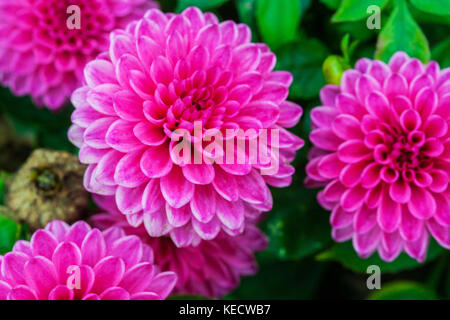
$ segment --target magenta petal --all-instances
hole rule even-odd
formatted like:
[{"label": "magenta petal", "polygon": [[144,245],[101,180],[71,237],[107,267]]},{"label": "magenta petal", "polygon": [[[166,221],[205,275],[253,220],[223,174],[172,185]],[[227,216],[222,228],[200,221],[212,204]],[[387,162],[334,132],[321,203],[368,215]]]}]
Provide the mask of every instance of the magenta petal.
[{"label": "magenta petal", "polygon": [[56,238],[50,232],[43,230],[37,230],[33,235],[31,240],[31,244],[33,255],[47,257],[45,258],[51,259],[53,252],[57,246],[58,242]]},{"label": "magenta petal", "polygon": [[74,295],[73,291],[69,289],[66,285],[58,285],[51,291],[49,295],[48,300],[73,300]]},{"label": "magenta petal", "polygon": [[24,270],[25,279],[27,283],[36,293],[39,299],[47,299],[49,294],[52,289],[56,286],[58,277],[54,266],[52,262],[46,258],[39,256],[31,258],[25,265]]},{"label": "magenta petal", "polygon": [[157,178],[165,176],[172,170],[173,164],[172,160],[170,157],[169,150],[164,146],[160,146],[156,147],[151,147],[146,150],[142,156],[140,164],[141,168],[145,175],[151,178]]},{"label": "magenta petal", "polygon": [[95,280],[94,284],[92,288],[92,292],[100,294],[101,293],[108,288],[116,286],[120,283],[125,271],[125,264],[123,260],[117,257],[110,256],[103,259],[99,261],[96,265],[94,269],[95,275]]},{"label": "magenta petal", "polygon": [[232,202],[226,200],[221,197],[216,197],[217,207],[217,216],[222,223],[228,228],[232,230],[238,229],[242,226],[244,222],[245,214],[243,204],[241,200],[236,201]]},{"label": "magenta petal", "polygon": [[170,206],[177,208],[181,207],[188,203],[192,198],[194,194],[194,185],[183,176],[182,170],[178,166],[174,166],[169,174],[161,178],[160,181],[161,191],[164,197]]},{"label": "magenta petal", "polygon": [[133,133],[134,123],[128,122],[124,120],[118,120],[111,124],[106,134],[105,140],[108,145],[118,151],[123,152],[128,152],[133,151],[143,146]]},{"label": "magenta petal", "polygon": [[239,197],[238,187],[235,179],[232,174],[227,173],[218,166],[215,166],[214,171],[215,169],[215,175],[214,179],[212,183],[216,191],[224,198],[229,201],[236,201]]},{"label": "magenta petal", "polygon": [[28,256],[26,254],[19,252],[11,252],[6,254],[3,258],[3,260],[0,264],[2,270],[0,270],[4,275],[8,282],[15,286],[16,285],[25,284],[24,272],[24,268],[25,264],[28,260]]},{"label": "magenta petal", "polygon": [[94,267],[96,263],[104,257],[106,253],[106,245],[103,237],[101,233],[98,229],[92,229],[86,236],[81,246],[81,251],[83,258],[82,263]]},{"label": "magenta petal", "polygon": [[407,241],[415,241],[421,237],[424,231],[424,225],[423,221],[416,218],[410,213],[408,209],[404,206],[402,211],[402,215],[401,222],[399,230],[401,237]]},{"label": "magenta petal", "polygon": [[69,266],[77,266],[81,264],[82,259],[82,255],[80,250],[78,246],[77,246],[72,242],[61,242],[55,250],[52,257],[52,261],[55,267],[58,277],[60,283],[65,283],[67,278],[69,275]]},{"label": "magenta petal", "polygon": [[103,300],[130,300],[130,294],[124,289],[120,287],[113,287],[106,290],[100,295],[100,299]]},{"label": "magenta petal", "polygon": [[204,185],[211,183],[214,179],[214,167],[209,164],[187,164],[182,167],[183,174],[187,180],[195,184]]},{"label": "magenta petal", "polygon": [[432,194],[428,191],[421,188],[416,187],[412,187],[411,191],[411,200],[408,204],[408,207],[411,213],[417,218],[422,220],[432,217],[436,210],[436,202]]},{"label": "magenta petal", "polygon": [[216,199],[214,190],[209,186],[205,186],[197,185],[195,189],[194,195],[190,203],[191,210],[194,217],[199,221],[203,223],[208,223],[215,216],[216,210]]},{"label": "magenta petal", "polygon": [[215,238],[219,232],[221,228],[220,223],[216,218],[213,218],[210,222],[206,223],[202,223],[194,219],[192,221],[193,228],[200,237],[205,240],[211,240]]},{"label": "magenta petal", "polygon": [[264,180],[261,176],[256,170],[252,170],[249,174],[242,176],[236,176],[235,178],[237,182],[240,198],[250,203],[257,204],[261,204],[265,202],[270,192]]},{"label": "magenta petal", "polygon": [[21,285],[20,285],[13,288],[12,289],[9,294],[8,298],[11,300],[37,300],[37,297],[34,291],[27,286]]},{"label": "magenta petal", "polygon": [[189,205],[186,205],[180,208],[176,208],[170,207],[167,203],[166,206],[167,219],[170,225],[177,228],[184,226],[190,220],[191,216],[191,210]]},{"label": "magenta petal", "polygon": [[163,208],[155,212],[149,213],[145,213],[143,217],[144,226],[148,233],[152,237],[160,237],[166,234],[170,231],[171,227],[168,222],[166,214]]},{"label": "magenta petal", "polygon": [[153,292],[160,296],[164,300],[172,291],[177,281],[177,275],[173,272],[162,272],[155,276],[152,280],[150,285],[147,289],[148,291]]},{"label": "magenta petal", "polygon": [[127,236],[117,240],[114,242],[109,250],[109,255],[121,258],[125,263],[126,269],[138,263],[142,258],[143,253],[142,244],[140,240],[137,236],[131,235],[133,236]]},{"label": "magenta petal", "polygon": [[167,137],[161,127],[156,126],[149,122],[144,121],[139,123],[134,127],[133,131],[136,137],[144,144],[151,146],[159,146],[163,144],[167,139]]},{"label": "magenta petal", "polygon": [[394,201],[388,196],[384,195],[382,198],[380,207],[378,208],[377,215],[377,220],[382,230],[386,232],[390,233],[396,230],[399,226],[401,222],[402,212],[401,205]]},{"label": "magenta petal", "polygon": [[131,188],[137,187],[148,181],[149,178],[142,172],[140,165],[143,153],[139,150],[137,151],[131,152],[122,157],[118,163],[115,171],[114,178],[115,181],[118,185],[126,187]]},{"label": "magenta petal", "polygon": [[151,283],[155,271],[155,267],[151,264],[147,262],[143,262],[135,265],[126,272],[119,286],[125,289],[132,294],[140,292],[146,290]]},{"label": "magenta petal", "polygon": [[127,214],[135,214],[143,209],[142,204],[142,198],[146,185],[142,184],[141,186],[134,188],[127,188],[121,186],[117,188],[116,197],[116,202],[119,209],[122,213]]},{"label": "magenta petal", "polygon": [[161,192],[159,179],[152,179],[147,185],[143,193],[142,200],[142,205],[145,212],[149,213],[154,212],[158,210],[164,206],[166,202]]}]

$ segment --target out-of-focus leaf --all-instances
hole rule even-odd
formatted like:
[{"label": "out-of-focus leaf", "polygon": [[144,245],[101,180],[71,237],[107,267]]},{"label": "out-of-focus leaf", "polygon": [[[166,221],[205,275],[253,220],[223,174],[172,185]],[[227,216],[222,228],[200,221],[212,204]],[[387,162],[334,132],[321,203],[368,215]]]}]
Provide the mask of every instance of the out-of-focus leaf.
[{"label": "out-of-focus leaf", "polygon": [[428,13],[440,15],[450,15],[450,1],[446,0],[410,0],[413,5],[418,9]]},{"label": "out-of-focus leaf", "polygon": [[246,24],[251,28],[252,32],[253,41],[258,41],[257,32],[255,12],[256,10],[256,1],[258,0],[235,0],[237,9],[239,16],[240,21]]},{"label": "out-of-focus leaf", "polygon": [[10,251],[16,241],[20,238],[21,232],[21,226],[14,221],[8,218],[4,217],[2,211],[6,209],[4,207],[0,207],[0,254],[2,255]]},{"label": "out-of-focus leaf", "polygon": [[273,190],[274,202],[274,208],[268,215],[263,225],[263,229],[270,240],[269,247],[264,254],[283,259],[290,259],[288,260],[300,259],[318,252],[331,243],[329,220],[329,215],[316,203],[316,191],[308,189],[301,189],[292,185],[291,189]]},{"label": "out-of-focus leaf", "polygon": [[320,0],[320,2],[324,3],[327,7],[333,10],[335,10],[339,8],[341,1],[342,0]]},{"label": "out-of-focus leaf", "polygon": [[327,265],[308,260],[296,261],[286,261],[264,260],[260,262],[260,271],[254,276],[243,278],[239,287],[226,298],[229,299],[272,299],[276,300],[283,299],[312,299],[319,286],[319,281],[326,268]]},{"label": "out-of-focus leaf", "polygon": [[446,16],[428,13],[420,10],[413,6],[409,6],[410,11],[416,21],[421,25],[424,23],[445,25],[450,25],[450,15],[446,15]]},{"label": "out-of-focus leaf", "polygon": [[441,68],[445,68],[450,67],[450,38],[448,39],[443,41],[433,48],[432,53],[432,59],[437,61],[440,65]]},{"label": "out-of-focus leaf", "polygon": [[199,8],[202,10],[211,10],[216,8],[220,6],[229,1],[230,0],[178,0],[178,4],[176,10],[178,12],[180,12],[189,7],[194,6]]},{"label": "out-of-focus leaf", "polygon": [[67,132],[71,124],[70,116],[74,108],[69,105],[59,112],[52,112],[46,108],[38,108],[32,103],[29,97],[15,97],[8,89],[0,87],[0,110],[10,119],[19,135],[28,137],[36,143],[36,147],[44,147],[74,152],[76,149],[70,142],[67,137]]},{"label": "out-of-focus leaf", "polygon": [[[317,258],[320,261],[326,261],[330,260],[337,261],[347,268],[355,272],[362,273],[366,273],[368,265],[376,265],[380,267],[382,273],[393,273],[416,268],[424,265],[409,257],[406,253],[400,254],[393,262],[385,262],[375,253],[370,257],[366,259],[360,258],[356,253],[350,241],[334,245],[332,248],[318,255]],[[446,250],[440,246],[433,240],[431,240],[429,245],[426,263],[432,261]]]},{"label": "out-of-focus leaf", "polygon": [[412,17],[404,0],[399,0],[395,2],[395,7],[388,21],[381,32],[378,39],[375,58],[380,59],[387,62],[394,53],[398,51],[404,51],[412,57],[416,57],[424,62],[428,62],[430,58],[430,52],[427,39],[426,38],[419,26]]},{"label": "out-of-focus leaf", "polygon": [[375,5],[382,9],[388,2],[388,0],[342,0],[342,1],[337,11],[332,18],[332,22],[357,21],[365,18],[369,16],[367,12],[368,7]]},{"label": "out-of-focus leaf", "polygon": [[322,71],[322,65],[328,54],[328,48],[319,41],[315,39],[306,39],[304,40],[281,47],[277,55],[278,60],[277,69],[290,71],[294,77],[294,81],[290,89],[290,94],[292,98],[303,99],[310,99],[316,97],[325,82]]},{"label": "out-of-focus leaf", "polygon": [[435,292],[417,283],[406,281],[400,281],[383,285],[381,289],[373,292],[367,299],[374,300],[433,300],[438,298]]},{"label": "out-of-focus leaf", "polygon": [[4,194],[6,187],[6,179],[11,175],[5,172],[1,171],[0,174],[0,206],[3,205],[4,205]]},{"label": "out-of-focus leaf", "polygon": [[299,0],[279,0],[275,1],[271,0],[257,0],[256,20],[263,39],[272,49],[275,49],[282,45],[293,41],[297,38],[299,25],[302,11],[301,12],[302,6]]},{"label": "out-of-focus leaf", "polygon": [[339,85],[342,75],[343,74],[345,70],[349,69],[349,67],[346,63],[342,57],[335,55],[331,55],[324,61],[323,68],[323,73],[327,84],[332,84]]}]

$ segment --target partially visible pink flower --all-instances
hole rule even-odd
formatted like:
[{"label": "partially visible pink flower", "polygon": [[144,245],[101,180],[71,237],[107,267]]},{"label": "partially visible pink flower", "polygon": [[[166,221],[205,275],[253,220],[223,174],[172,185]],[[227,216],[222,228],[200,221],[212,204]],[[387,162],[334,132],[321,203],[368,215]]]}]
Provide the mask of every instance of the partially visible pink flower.
[{"label": "partially visible pink flower", "polygon": [[[189,8],[180,14],[165,14],[155,9],[147,11],[143,20],[129,24],[125,31],[112,32],[110,51],[86,65],[85,74],[87,85],[75,91],[71,99],[76,108],[72,116],[73,125],[69,133],[70,140],[80,148],[80,161],[89,165],[85,175],[85,187],[93,193],[114,197],[119,209],[134,227],[144,224],[150,236],[169,235],[179,247],[203,240],[213,239],[223,230],[233,236],[244,231],[246,217],[255,216],[272,208],[272,197],[268,186],[285,187],[291,183],[294,167],[290,165],[303,141],[284,128],[295,126],[303,112],[299,105],[286,101],[292,76],[289,72],[273,71],[276,58],[266,45],[251,43],[251,31],[247,26],[229,21],[219,23],[217,17],[210,13],[204,14],[196,8]],[[194,122],[200,122],[202,129],[194,142],[201,141],[192,152],[200,155],[200,164],[182,162],[173,152],[178,144],[172,139],[177,128],[194,135]],[[267,129],[267,140],[259,139],[260,146],[270,149],[270,159],[277,170],[262,176],[260,170],[271,166],[258,159],[257,150],[248,146],[260,136],[262,129]],[[227,135],[226,129],[255,129],[253,134],[243,138]],[[217,164],[223,149],[236,151],[230,163]],[[246,140],[247,147],[227,149],[226,142],[232,142],[238,147],[238,141]],[[218,141],[211,137],[219,132],[224,134]],[[279,141],[271,141],[279,131]],[[245,160],[240,165],[237,158]]]},{"label": "partially visible pink flower", "polygon": [[365,58],[358,61],[354,70],[344,72],[340,86],[328,85],[321,90],[322,105],[311,110],[312,131],[309,137],[314,145],[310,153],[310,161],[307,167],[307,182],[312,186],[325,186],[324,190],[320,191],[318,198],[323,207],[332,211],[330,220],[333,228],[332,237],[339,242],[353,239],[353,245],[360,257],[367,257],[377,250],[382,260],[393,261],[403,249],[412,257],[422,262],[426,257],[430,234],[443,247],[450,249],[450,190],[448,185],[450,174],[450,68],[441,70],[435,61],[426,65],[402,52],[398,52],[391,59],[388,65],[380,61],[373,61]]},{"label": "partially visible pink flower", "polygon": [[[83,69],[86,63],[94,58],[101,52],[107,49],[109,41],[109,34],[113,29],[125,27],[127,23],[142,16],[147,9],[157,7],[155,2],[146,0],[14,0],[1,0],[0,5],[0,83],[11,88],[12,92],[18,96],[31,95],[35,103],[40,106],[46,106],[53,110],[61,108],[68,100],[73,91],[82,84]],[[77,5],[81,11],[80,21],[82,29],[69,29],[67,22],[75,22],[69,19],[74,12],[66,13],[70,5]]]},{"label": "partially visible pink flower", "polygon": [[258,269],[254,256],[254,252],[264,250],[267,246],[267,239],[254,223],[247,223],[243,233],[234,237],[228,235],[222,231],[214,240],[202,241],[194,246],[178,248],[169,237],[151,238],[143,226],[136,228],[130,226],[123,215],[119,212],[114,203],[102,197],[94,197],[107,213],[97,214],[91,218],[91,223],[96,227],[103,229],[115,226],[122,228],[127,234],[139,236],[141,240],[151,246],[155,255],[155,264],[163,271],[174,271],[178,276],[178,281],[173,291],[174,294],[180,294],[199,295],[214,298],[219,298],[230,292],[239,285],[241,276],[254,275]]},{"label": "partially visible pink flower", "polygon": [[45,229],[40,229],[34,233],[30,241],[18,241],[15,245],[12,252],[0,257],[0,300],[131,300],[154,300],[165,299],[171,292],[177,280],[176,274],[172,272],[159,273],[158,269],[153,263],[153,253],[151,248],[135,236],[126,236],[123,230],[117,227],[109,228],[102,232],[100,230],[91,228],[86,222],[80,221],[70,226],[61,221],[53,221],[47,225]]}]

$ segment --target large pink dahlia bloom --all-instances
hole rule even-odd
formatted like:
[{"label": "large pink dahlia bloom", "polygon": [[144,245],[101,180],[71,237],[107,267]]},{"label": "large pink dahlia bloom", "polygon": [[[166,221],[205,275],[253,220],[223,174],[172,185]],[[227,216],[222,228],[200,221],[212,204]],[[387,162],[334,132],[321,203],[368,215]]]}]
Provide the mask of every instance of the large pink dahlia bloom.
[{"label": "large pink dahlia bloom", "polygon": [[[274,73],[275,57],[265,44],[251,44],[251,31],[247,26],[229,21],[220,23],[212,13],[204,14],[196,8],[189,8],[179,15],[165,14],[156,9],[147,11],[144,19],[129,25],[126,30],[112,33],[110,50],[100,58],[88,64],[85,69],[86,86],[75,91],[71,99],[76,108],[72,116],[73,124],[69,132],[70,140],[80,148],[80,161],[89,165],[85,177],[85,186],[90,192],[114,197],[121,212],[126,215],[130,224],[136,227],[144,223],[149,235],[155,237],[169,234],[178,246],[188,245],[200,239],[210,240],[216,237],[221,229],[233,235],[243,232],[246,216],[256,216],[272,207],[271,193],[267,185],[282,187],[289,185],[295,168],[289,165],[304,142],[284,128],[294,126],[299,120],[302,110],[299,106],[286,100],[292,77],[290,73],[279,71]],[[195,138],[194,124],[200,124],[199,148],[195,147],[194,153],[203,157],[200,164],[185,162],[175,156],[177,130],[182,130]],[[254,149],[250,150],[250,140],[257,141],[260,148],[271,149],[270,157],[279,169],[264,176],[259,169],[267,169],[268,164],[254,158]],[[216,160],[229,151],[218,146],[239,140],[246,142],[246,147],[233,149],[235,156],[245,159],[231,164]],[[253,130],[254,134],[243,137],[226,135],[226,129]],[[259,138],[263,129],[268,130],[265,140]],[[212,151],[201,143],[218,147]],[[279,141],[271,139],[279,133]]]},{"label": "large pink dahlia bloom", "polygon": [[119,212],[114,202],[104,197],[95,196],[95,200],[107,213],[95,214],[90,221],[96,228],[105,229],[114,226],[121,228],[129,235],[137,235],[145,243],[151,246],[155,255],[155,264],[163,271],[174,271],[178,277],[178,281],[173,291],[174,294],[180,294],[199,295],[214,298],[219,298],[230,292],[239,285],[241,277],[256,274],[258,266],[254,258],[254,252],[264,250],[267,246],[267,238],[257,227],[255,223],[247,221],[244,232],[239,235],[233,237],[221,231],[215,239],[208,241],[202,241],[198,244],[186,247],[178,248],[169,237],[163,237],[153,238],[149,236],[143,226],[136,228],[129,225],[124,215]]},{"label": "large pink dahlia bloom", "polygon": [[[71,94],[82,83],[83,68],[87,62],[93,59],[101,52],[107,49],[108,43],[108,35],[113,29],[125,27],[127,23],[142,16],[146,10],[157,6],[155,2],[147,0],[1,0],[0,4],[0,83],[11,88],[12,92],[16,95],[30,95],[38,106],[44,105],[53,110],[60,108],[68,101]],[[68,10],[71,5],[77,5],[80,10],[79,21],[71,18],[76,11]],[[69,29],[76,26],[76,21],[80,22],[79,28]]]},{"label": "large pink dahlia bloom", "polygon": [[169,295],[177,280],[176,275],[172,272],[159,273],[157,268],[153,263],[153,250],[136,236],[126,236],[123,230],[117,227],[109,228],[102,232],[81,221],[69,226],[64,222],[56,220],[48,224],[45,229],[41,229],[35,232],[30,241],[18,241],[15,245],[12,252],[0,257],[0,300],[131,300],[149,300],[164,299]]},{"label": "large pink dahlia bloom", "polygon": [[313,109],[311,113],[313,128],[310,138],[314,146],[310,154],[310,161],[307,167],[307,182],[316,186],[326,186],[318,195],[320,203],[332,212],[330,220],[333,228],[332,237],[337,241],[345,241],[352,238],[354,248],[361,257],[367,257],[377,250],[381,258],[387,261],[395,259],[402,250],[419,261],[425,261],[430,234],[444,247],[450,249],[450,190],[448,186],[450,174],[450,69],[441,70],[435,61],[424,66],[419,60],[410,58],[405,53],[397,52],[386,66],[383,62],[364,59],[358,61],[354,70],[344,72],[340,86],[328,85],[321,90],[322,105]]}]

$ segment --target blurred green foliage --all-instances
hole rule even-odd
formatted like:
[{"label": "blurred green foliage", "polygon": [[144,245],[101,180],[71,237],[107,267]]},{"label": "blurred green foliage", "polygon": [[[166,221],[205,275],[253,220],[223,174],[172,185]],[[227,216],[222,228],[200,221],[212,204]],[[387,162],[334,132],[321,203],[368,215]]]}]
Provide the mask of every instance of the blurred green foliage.
[{"label": "blurred green foliage", "polygon": [[[277,55],[277,69],[290,71],[294,77],[289,98],[303,106],[304,114],[300,124],[292,130],[308,143],[298,154],[295,165],[297,171],[291,187],[283,189],[273,189],[274,207],[260,226],[270,239],[269,249],[257,255],[261,270],[256,276],[243,278],[240,287],[225,298],[246,299],[301,299],[324,298],[419,299],[450,298],[450,265],[449,252],[432,241],[425,264],[420,264],[403,254],[392,263],[383,262],[376,254],[368,259],[361,259],[355,253],[350,242],[335,244],[330,237],[329,213],[316,203],[316,190],[305,189],[303,182],[309,146],[308,137],[310,130],[309,111],[320,103],[318,97],[320,89],[325,83],[322,66],[329,56],[343,65],[331,65],[332,72],[339,73],[341,68],[351,67],[361,57],[377,58],[387,61],[395,51],[402,50],[426,63],[431,58],[437,60],[442,67],[450,67],[450,0],[167,0],[161,0],[163,11],[179,12],[190,5],[216,13],[221,20],[229,19],[247,24],[251,27],[254,41],[266,42]],[[67,130],[70,125],[71,106],[56,114],[44,109],[37,109],[28,97],[19,98],[12,95],[8,89],[0,88],[0,112],[12,121],[19,135],[28,137],[35,147],[45,147],[76,152],[76,148],[67,140]],[[0,254],[9,249],[17,239],[24,236],[23,227],[0,215]],[[366,287],[367,267],[373,264],[380,265],[382,273],[382,289],[370,293]],[[372,5],[378,5],[381,11],[381,29],[367,29],[366,20],[371,14],[366,9]],[[0,205],[2,200],[4,183],[0,175]]]}]

